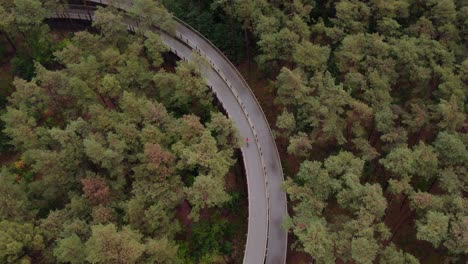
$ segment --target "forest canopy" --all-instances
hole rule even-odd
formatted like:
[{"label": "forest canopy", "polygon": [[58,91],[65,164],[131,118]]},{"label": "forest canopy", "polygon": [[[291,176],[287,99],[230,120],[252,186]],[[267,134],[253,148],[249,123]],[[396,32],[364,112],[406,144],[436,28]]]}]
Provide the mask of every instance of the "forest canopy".
[{"label": "forest canopy", "polygon": [[[292,250],[305,253],[320,263],[444,263],[465,263],[468,250],[468,223],[466,194],[468,183],[467,121],[468,65],[466,50],[468,9],[465,2],[458,0],[432,0],[424,1],[402,0],[293,0],[289,1],[259,0],[210,0],[194,2],[195,1],[166,1],[170,10],[190,21],[216,41],[221,30],[231,37],[232,48],[224,41],[228,54],[237,54],[237,59],[242,61],[245,56],[251,68],[258,66],[264,73],[252,81],[256,85],[269,78],[275,105],[262,101],[263,109],[272,108],[270,120],[275,119],[276,134],[287,178],[284,187],[289,196],[291,214],[285,225],[292,235]],[[268,89],[260,89],[255,92],[261,98]],[[239,52],[239,39],[244,48]],[[213,22],[217,27],[206,27]]]},{"label": "forest canopy", "polygon": [[[224,221],[212,223],[219,230],[209,239],[203,238],[204,233],[211,233],[211,227],[200,227],[200,214],[213,213],[231,203],[231,196],[226,188],[226,176],[236,161],[234,150],[240,147],[238,133],[231,121],[215,107],[212,94],[201,75],[200,64],[182,61],[172,66],[174,58],[167,56],[168,49],[158,35],[145,30],[155,23],[172,26],[172,18],[163,7],[151,1],[136,1],[132,12],[137,16],[145,12],[147,27],[142,26],[134,35],[128,32],[122,13],[112,8],[97,8],[91,30],[78,31],[57,42],[56,37],[44,21],[48,5],[36,0],[17,0],[0,4],[1,23],[0,29],[5,41],[11,44],[9,50],[18,55],[12,60],[13,68],[16,58],[22,63],[13,82],[14,92],[10,95],[1,119],[4,123],[4,131],[17,161],[2,167],[0,179],[0,263],[163,263],[198,262],[202,259],[222,259],[232,251],[224,245],[230,227]],[[192,241],[184,241],[186,225],[182,225],[176,217],[177,208],[185,203],[189,204],[189,221],[195,222]],[[220,244],[212,247],[198,246],[200,239]],[[148,19],[164,13],[156,22]],[[47,59],[42,59],[41,54],[47,54]]]},{"label": "forest canopy", "polygon": [[466,38],[467,8],[462,1],[359,0],[319,1],[303,0],[285,1],[241,0],[237,1],[215,1],[231,12],[256,41],[256,63],[273,75],[275,103],[278,115],[276,121],[278,140],[288,139],[287,153],[303,162],[283,185],[291,200],[293,213],[285,225],[298,241],[295,248],[312,256],[320,263],[334,263],[339,260],[357,263],[413,263],[428,261],[426,252],[437,250],[435,263],[446,261],[463,263],[468,252],[467,234],[468,226],[466,193],[468,184],[467,166],[468,160],[466,126],[467,79]]},{"label": "forest canopy", "polygon": [[[238,197],[227,192],[225,176],[235,162],[235,151],[240,145],[237,133],[231,122],[216,108],[197,63],[178,62],[174,67],[167,64],[167,49],[159,37],[147,30],[156,25],[170,31],[175,28],[169,11],[197,29],[225,53],[245,74],[273,128],[285,172],[284,190],[288,196],[289,215],[283,225],[289,233],[289,262],[346,263],[466,263],[468,252],[468,155],[467,118],[468,72],[467,45],[468,6],[461,0],[152,0],[136,0],[127,15],[143,18],[140,30],[134,34],[127,32],[123,13],[113,8],[98,8],[91,30],[52,40],[53,33],[43,20],[55,1],[7,0],[0,4],[0,57],[13,54],[0,74],[9,71],[16,76],[5,90],[14,90],[7,100],[2,100],[0,151],[13,154],[13,162],[4,166],[0,178],[0,262],[114,263],[119,259],[126,263],[225,263],[233,247],[225,241],[232,231],[226,221],[210,222],[203,218],[209,210],[231,207]],[[190,204],[190,220],[196,224],[186,231],[174,213],[183,204]],[[192,232],[188,240],[179,238]]]}]

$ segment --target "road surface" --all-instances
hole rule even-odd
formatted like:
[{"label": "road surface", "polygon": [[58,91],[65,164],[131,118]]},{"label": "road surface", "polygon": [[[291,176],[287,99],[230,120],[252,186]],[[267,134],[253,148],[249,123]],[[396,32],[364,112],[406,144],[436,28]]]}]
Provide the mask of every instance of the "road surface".
[{"label": "road surface", "polygon": [[[249,207],[249,214],[247,239],[243,262],[247,264],[265,263],[278,264],[286,263],[287,234],[281,227],[283,220],[287,213],[286,196],[280,187],[283,181],[282,167],[274,139],[265,116],[260,106],[248,85],[237,70],[223,54],[210,42],[195,30],[176,18],[176,30],[171,34],[155,29],[172,52],[182,59],[191,60],[195,51],[209,62],[210,66],[203,69],[203,76],[208,84],[222,104],[230,119],[234,122],[242,137],[252,139],[250,145],[242,147],[243,160],[246,171]],[[59,8],[57,12],[50,14],[49,18],[58,18],[88,20],[92,20],[92,10],[88,7],[71,5],[65,9]],[[126,20],[130,30],[135,30],[137,26],[136,21]],[[100,0],[94,2],[104,4],[109,2]],[[129,8],[120,6],[124,10]]]}]

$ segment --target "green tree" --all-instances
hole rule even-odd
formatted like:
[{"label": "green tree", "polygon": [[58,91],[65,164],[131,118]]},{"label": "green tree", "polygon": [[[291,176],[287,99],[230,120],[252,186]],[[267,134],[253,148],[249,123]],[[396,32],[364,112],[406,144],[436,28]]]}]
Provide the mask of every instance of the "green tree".
[{"label": "green tree", "polygon": [[336,5],[336,18],[331,19],[337,26],[341,28],[348,33],[357,33],[366,31],[369,23],[369,19],[371,15],[371,11],[369,7],[363,2],[355,0],[340,0]]},{"label": "green tree", "polygon": [[124,41],[127,36],[127,26],[124,22],[123,15],[113,8],[109,6],[105,8],[99,7],[95,12],[93,19],[93,26],[99,29],[104,38],[114,44]]},{"label": "green tree", "polygon": [[390,56],[391,46],[384,41],[383,37],[376,34],[368,34],[358,33],[360,34],[348,35],[344,38],[340,47],[335,53],[336,59],[336,63],[340,73],[344,75],[344,85],[346,89],[351,91],[356,94],[355,97],[361,99],[372,106],[377,106],[381,109],[392,101],[390,94],[391,86],[395,83],[397,76],[394,67],[395,62]]},{"label": "green tree", "polygon": [[242,143],[241,142],[239,134],[233,123],[221,113],[211,112],[211,121],[206,125],[207,129],[211,131],[213,137],[215,138],[220,149],[239,148]]},{"label": "green tree", "polygon": [[304,251],[315,257],[318,262],[325,263],[335,263],[336,260],[333,253],[334,247],[334,238],[333,234],[327,228],[325,223],[321,220],[316,219],[306,224],[299,224],[301,227],[294,233],[303,241]]},{"label": "green tree", "polygon": [[284,109],[282,113],[278,117],[276,121],[276,125],[278,129],[277,133],[281,136],[285,137],[289,137],[295,129],[296,125],[296,122],[293,114]]},{"label": "green tree", "polygon": [[21,32],[26,33],[32,29],[43,26],[42,22],[46,16],[46,11],[43,7],[41,1],[31,0],[15,0],[14,3],[15,5],[13,9],[15,17],[15,21],[18,28]]},{"label": "green tree", "polygon": [[148,60],[144,57],[138,55],[143,52],[143,44],[136,42],[131,43],[127,52],[123,56],[122,64],[117,67],[118,73],[117,78],[121,84],[125,87],[133,88],[137,91],[145,91],[151,87],[151,80],[152,74],[150,69]]},{"label": "green tree", "polygon": [[26,220],[33,218],[36,212],[31,210],[27,194],[24,189],[24,185],[15,183],[15,177],[20,175],[15,175],[10,172],[5,168],[3,168],[0,177],[0,219],[5,220],[18,222]]},{"label": "green tree", "polygon": [[304,74],[300,69],[296,69],[292,71],[285,67],[281,69],[280,75],[278,75],[276,84],[277,86],[277,95],[276,102],[281,104],[285,106],[294,106],[298,105],[305,100],[306,96],[310,91],[311,89],[308,87],[306,85]]},{"label": "green tree", "polygon": [[[52,58],[52,47],[48,33],[50,28],[42,23],[47,13],[41,2],[36,0],[16,0],[14,1],[6,1],[2,2],[2,7],[0,7],[0,13],[5,19],[0,25],[0,31],[5,35],[7,40],[13,48],[16,53],[15,57],[11,61],[13,73],[25,79],[30,80],[34,74],[34,61],[39,61],[43,63],[50,63]],[[16,40],[21,38],[21,42]]]},{"label": "green tree", "polygon": [[166,238],[161,238],[163,239],[155,240],[151,239],[146,242],[144,255],[147,262],[150,263],[167,264],[171,264],[180,263],[180,261],[177,254],[178,250],[178,246]]},{"label": "green tree", "polygon": [[327,63],[330,52],[330,50],[328,47],[324,47],[317,45],[315,45],[307,41],[304,41],[299,44],[296,47],[294,54],[293,53],[294,60],[298,65],[306,69],[311,72],[318,71],[324,71],[327,67]]},{"label": "green tree", "polygon": [[139,18],[140,26],[142,26],[144,31],[154,26],[159,27],[167,31],[171,31],[175,29],[175,24],[172,17],[162,5],[157,0],[157,2],[149,0],[135,0],[133,4],[129,11],[133,15]]},{"label": "green tree", "polygon": [[14,222],[4,220],[0,222],[0,260],[5,263],[16,263],[26,255],[30,256],[36,252],[42,250],[44,246],[42,237],[37,230],[33,225],[28,223],[22,224]]},{"label": "green tree", "polygon": [[0,29],[2,33],[5,37],[8,42],[13,50],[16,50],[16,46],[14,42],[14,17],[13,12],[9,12],[4,8],[7,6],[3,6],[6,4],[2,4],[1,6],[0,4],[0,15],[3,19],[0,23]]},{"label": "green tree", "polygon": [[161,55],[161,53],[166,52],[170,49],[164,44],[159,36],[149,31],[145,34],[147,38],[144,43],[147,52],[149,57],[151,58],[153,66],[156,67],[160,67],[161,65],[164,61]]},{"label": "green tree", "polygon": [[425,240],[431,243],[437,248],[447,237],[448,233],[449,221],[449,217],[448,217],[442,213],[435,212],[429,211],[424,222],[417,222],[417,231],[418,229],[417,235],[418,239]]},{"label": "green tree", "polygon": [[376,242],[375,240],[370,240],[364,237],[358,237],[360,238],[353,239],[351,243],[352,251],[352,255],[353,259],[355,259],[357,263],[373,263],[378,252],[379,246]]},{"label": "green tree", "polygon": [[300,38],[296,33],[287,28],[282,28],[278,32],[260,35],[260,39],[257,43],[262,53],[256,58],[259,64],[265,66],[269,64],[267,63],[272,63],[284,61],[291,61],[293,54],[294,48],[294,44],[298,42]]},{"label": "green tree", "polygon": [[442,132],[438,134],[438,135],[434,143],[434,146],[441,158],[443,163],[456,165],[457,164],[466,164],[468,158],[468,154],[466,150],[466,146],[462,140],[457,134],[453,134],[446,132]]},{"label": "green tree", "polygon": [[141,242],[141,234],[125,226],[122,230],[118,231],[114,224],[109,224],[107,225],[97,225],[92,227],[92,234],[88,241],[85,244],[87,256],[85,259],[91,263],[136,263],[137,261],[143,254],[145,247]]},{"label": "green tree", "polygon": [[205,109],[209,109],[209,105],[211,105],[212,99],[211,93],[205,82],[201,77],[200,69],[193,63],[189,62],[183,62],[178,64],[175,74],[164,72],[166,71],[161,71],[154,75],[153,80],[158,90],[159,95],[162,99],[162,102],[181,113],[186,113],[190,112],[200,113],[201,108]]},{"label": "green tree", "polygon": [[200,175],[196,177],[192,187],[186,189],[187,197],[189,201],[192,206],[190,217],[196,220],[200,219],[199,218],[199,214],[200,210],[209,208],[217,206],[220,206],[230,200],[230,196],[225,190],[223,183],[222,178],[217,177]]},{"label": "green tree", "polygon": [[59,240],[56,247],[54,249],[54,255],[59,263],[63,263],[80,264],[85,262],[86,255],[84,246],[80,238],[75,234],[74,234],[69,237]]},{"label": "green tree", "polygon": [[288,153],[293,155],[307,157],[312,149],[312,142],[308,136],[308,135],[302,132],[299,132],[298,134],[291,137],[289,143],[289,145],[287,149]]},{"label": "green tree", "polygon": [[150,202],[146,202],[143,197],[138,196],[128,201],[126,210],[127,214],[126,216],[131,227],[140,230],[143,234],[147,234],[160,237],[167,236],[168,238],[172,238],[176,232],[180,231],[180,227],[176,219],[174,219],[174,214],[171,207],[165,206],[163,202],[152,203]]},{"label": "green tree", "polygon": [[384,251],[381,252],[380,261],[383,264],[388,264],[392,263],[397,264],[419,264],[419,261],[413,256],[400,250],[398,250],[393,244],[391,245],[386,247]]},{"label": "green tree", "polygon": [[[334,263],[336,259],[353,260],[359,263],[372,263],[376,258],[380,248],[379,243],[388,239],[389,230],[382,221],[387,207],[387,203],[381,188],[378,184],[361,184],[360,180],[364,167],[364,161],[347,152],[341,152],[337,155],[331,156],[323,162],[306,161],[302,163],[296,178],[285,181],[285,188],[291,199],[296,204],[293,208],[295,215],[287,225],[301,241],[301,249],[325,263]],[[331,215],[328,211],[336,204],[344,212]]]}]

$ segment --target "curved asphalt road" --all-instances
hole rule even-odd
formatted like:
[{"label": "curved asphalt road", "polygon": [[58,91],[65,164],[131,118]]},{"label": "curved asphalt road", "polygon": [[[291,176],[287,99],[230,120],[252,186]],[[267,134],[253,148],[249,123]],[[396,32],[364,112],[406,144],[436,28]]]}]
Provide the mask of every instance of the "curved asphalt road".
[{"label": "curved asphalt road", "polygon": [[[221,52],[210,42],[195,30],[177,19],[175,37],[155,29],[167,46],[179,57],[186,60],[191,60],[194,50],[210,62],[211,67],[203,68],[203,74],[207,82],[222,104],[229,116],[234,122],[242,137],[254,139],[248,148],[243,146],[242,150],[247,179],[249,204],[249,215],[247,241],[243,262],[247,264],[265,263],[281,264],[286,262],[287,234],[281,227],[283,220],[287,213],[286,196],[280,187],[283,181],[283,176],[281,163],[273,136],[263,112],[255,97],[245,81],[237,70]],[[68,18],[84,20],[92,20],[92,11],[82,6],[70,6],[64,11],[62,10],[48,16],[52,18]],[[133,21],[127,21],[130,30],[135,30],[137,24]],[[97,0],[92,2],[107,4],[106,0],[101,1]],[[128,9],[121,6],[123,10]]]}]

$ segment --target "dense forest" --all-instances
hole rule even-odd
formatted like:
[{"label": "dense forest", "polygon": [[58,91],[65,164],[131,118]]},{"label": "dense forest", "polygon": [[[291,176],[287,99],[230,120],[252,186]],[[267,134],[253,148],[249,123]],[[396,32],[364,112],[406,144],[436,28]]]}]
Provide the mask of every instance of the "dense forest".
[{"label": "dense forest", "polygon": [[238,134],[231,121],[216,108],[211,92],[200,74],[204,63],[201,58],[192,62],[176,61],[158,36],[148,30],[154,23],[171,31],[172,18],[163,7],[151,1],[135,1],[130,15],[146,15],[146,22],[134,35],[127,32],[123,13],[111,8],[98,8],[92,26],[74,33],[52,30],[44,21],[49,8],[57,8],[52,5],[35,0],[2,1],[0,8],[2,79],[6,81],[9,74],[16,77],[1,86],[4,97],[12,92],[3,104],[2,165],[0,180],[0,263],[220,263],[242,259],[242,240],[237,253],[233,252],[233,223],[226,221],[226,214],[239,211],[240,193],[228,190],[226,177],[237,160],[235,151],[240,145]]},{"label": "dense forest", "polygon": [[[167,8],[194,25],[230,55],[233,60],[249,62],[250,68],[257,67],[264,73],[250,81],[253,87],[269,78],[271,84],[256,91],[259,98],[269,89],[275,105],[262,101],[263,109],[273,108],[268,118],[274,121],[278,144],[282,148],[283,165],[289,178],[283,185],[289,196],[290,217],[284,226],[291,231],[293,249],[314,257],[318,263],[465,263],[468,250],[468,225],[466,192],[468,187],[467,162],[468,164],[466,113],[468,70],[466,50],[468,7],[462,0],[368,0],[301,0],[279,1],[255,0],[167,1]],[[289,263],[299,262],[289,255]],[[226,42],[221,36],[232,36]]]},{"label": "dense forest", "polygon": [[[422,263],[466,263],[468,252],[468,143],[467,128],[468,63],[466,46],[468,34],[468,5],[460,0],[135,0],[128,16],[144,17],[144,23],[138,32],[130,34],[123,22],[125,14],[111,8],[99,8],[91,27],[70,34],[52,30],[43,20],[56,1],[6,0],[0,4],[0,103],[2,109],[0,143],[2,170],[0,177],[0,263],[229,263],[242,261],[243,248],[232,250],[233,225],[225,216],[226,212],[239,210],[241,193],[227,190],[227,176],[235,166],[240,140],[234,125],[218,109],[201,75],[205,63],[201,57],[193,62],[175,62],[159,37],[147,31],[153,24],[172,31],[171,17],[165,8],[201,32],[239,66],[260,102],[274,131],[286,178],[283,187],[288,196],[289,215],[283,225],[289,233],[288,263],[380,263],[395,264]],[[187,226],[178,216],[182,207],[189,208],[186,217],[191,223]],[[229,218],[246,217],[234,213]]]}]

